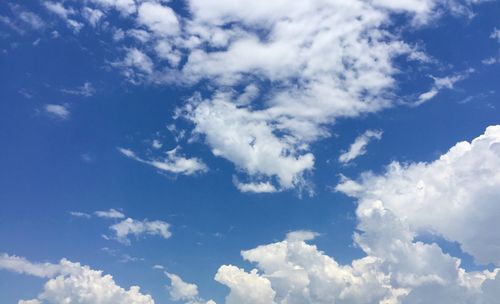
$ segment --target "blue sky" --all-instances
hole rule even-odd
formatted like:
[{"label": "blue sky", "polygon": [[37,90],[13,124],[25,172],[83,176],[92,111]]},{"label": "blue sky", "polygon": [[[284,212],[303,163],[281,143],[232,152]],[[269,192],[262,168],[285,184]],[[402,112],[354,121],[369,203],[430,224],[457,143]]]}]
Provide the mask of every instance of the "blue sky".
[{"label": "blue sky", "polygon": [[[57,0],[0,3],[0,168],[0,303],[386,303],[490,303],[500,295],[498,217],[500,210],[500,133],[499,120],[500,4],[495,1],[362,1],[312,1],[307,3],[254,1]],[[108,286],[108,295],[91,286]]]}]

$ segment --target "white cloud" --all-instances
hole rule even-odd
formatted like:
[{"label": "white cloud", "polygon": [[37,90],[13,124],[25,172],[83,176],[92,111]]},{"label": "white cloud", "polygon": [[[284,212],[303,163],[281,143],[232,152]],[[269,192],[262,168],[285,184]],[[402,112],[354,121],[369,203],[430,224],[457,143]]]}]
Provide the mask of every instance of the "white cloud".
[{"label": "white cloud", "polygon": [[170,43],[166,40],[161,40],[156,44],[155,49],[156,54],[159,58],[167,60],[170,64],[171,66],[176,67],[177,67],[181,59],[181,54],[173,48],[172,44]]},{"label": "white cloud", "polygon": [[18,301],[18,304],[41,304],[43,303],[38,300],[34,299],[31,300],[22,300]]},{"label": "white cloud", "polygon": [[341,163],[345,164],[350,162],[360,156],[366,154],[366,148],[370,141],[375,140],[381,140],[383,132],[378,130],[368,130],[361,135],[357,137],[350,147],[349,150],[341,154],[338,159]]},{"label": "white cloud", "polygon": [[[491,65],[495,64],[500,63],[500,56],[496,55],[497,56],[492,56],[482,60],[482,63],[486,65]],[[500,42],[500,29],[494,28],[494,29],[490,35],[491,40],[492,39],[495,39],[499,44]]]},{"label": "white cloud", "polygon": [[183,300],[184,301],[191,301],[195,300],[198,296],[198,290],[197,285],[189,283],[184,282],[178,275],[166,272],[165,271],[165,275],[170,279],[171,283],[169,287],[169,293],[172,300],[177,301]]},{"label": "white cloud", "polygon": [[119,151],[124,155],[139,162],[147,164],[152,166],[162,171],[175,174],[191,175],[193,174],[206,172],[208,168],[203,162],[203,161],[197,158],[187,158],[181,155],[178,155],[178,148],[171,150],[166,152],[166,156],[164,159],[146,160],[139,157],[131,150],[122,148],[119,148]]},{"label": "white cloud", "polygon": [[151,148],[157,149],[161,149],[163,145],[159,140],[155,139],[152,142],[151,146],[153,147]]},{"label": "white cloud", "polygon": [[179,31],[179,25],[178,20],[176,15],[172,9],[159,3],[153,2],[143,2],[140,6],[138,10],[138,15],[137,20],[139,24],[144,25],[157,35],[161,36],[168,35],[176,35]]},{"label": "white cloud", "polygon": [[104,13],[100,10],[87,7],[84,7],[82,11],[82,14],[85,19],[94,27],[95,27],[99,24],[100,20],[104,17]]},{"label": "white cloud", "polygon": [[491,57],[487,58],[483,60],[482,61],[483,64],[488,65],[492,65],[498,63],[500,63],[500,57]]},{"label": "white cloud", "polygon": [[443,78],[436,77],[432,77],[434,81],[432,88],[428,91],[420,95],[417,100],[412,106],[418,106],[434,98],[441,90],[446,89],[453,89],[456,82],[461,81],[467,78],[474,70],[470,69],[465,72],[461,73],[451,76],[441,77]]},{"label": "white cloud", "polygon": [[268,279],[258,275],[257,270],[248,273],[238,267],[230,265],[225,265],[220,267],[215,277],[215,280],[222,284],[223,284],[230,288],[230,292],[225,301],[226,304],[274,304],[275,293],[271,287],[271,283]]},{"label": "white cloud", "polygon": [[240,182],[236,179],[234,182],[237,188],[242,192],[247,193],[245,192],[258,193],[273,193],[278,191],[270,182],[246,183],[242,183]]},{"label": "white cloud", "polygon": [[142,294],[138,286],[133,286],[126,290],[116,284],[111,275],[103,275],[102,271],[97,271],[85,266],[63,259],[57,264],[44,263],[44,264],[33,263],[23,258],[2,254],[0,257],[0,267],[12,271],[40,277],[51,278],[45,284],[43,290],[36,299],[28,300],[20,300],[17,304],[35,304],[39,303],[56,304],[67,303],[94,304],[98,303],[103,304],[155,304],[151,296]]},{"label": "white cloud", "polygon": [[66,8],[61,2],[44,1],[43,4],[47,10],[57,15],[66,22],[69,27],[76,33],[80,31],[83,26],[83,24],[75,20],[70,18],[70,16],[75,15],[75,11],[71,8]]},{"label": "white cloud", "polygon": [[211,147],[214,155],[223,157],[233,162],[240,169],[252,176],[267,176],[276,177],[280,186],[284,188],[289,188],[304,184],[302,172],[312,169],[314,164],[314,156],[310,153],[301,154],[293,139],[280,139],[275,134],[276,128],[266,118],[266,113],[261,113],[243,108],[239,108],[229,101],[222,99],[199,103],[193,111],[188,113],[189,117],[196,125],[195,132],[205,134],[206,141]]},{"label": "white cloud", "polygon": [[152,73],[153,69],[153,63],[151,59],[144,53],[136,48],[127,49],[127,53],[122,63],[121,64],[125,67],[133,68],[138,70],[144,73],[148,74]]},{"label": "white cloud", "polygon": [[97,211],[95,212],[96,216],[103,218],[114,219],[120,219],[125,218],[125,215],[121,212],[115,209],[110,209],[106,211]]},{"label": "white cloud", "polygon": [[170,224],[163,221],[155,220],[157,221],[151,221],[145,220],[141,221],[130,218],[127,218],[118,223],[112,225],[110,228],[115,234],[115,238],[120,242],[126,244],[130,244],[129,235],[133,235],[139,237],[145,235],[155,236],[159,236],[165,239],[170,238],[172,234],[169,230]]},{"label": "white cloud", "polygon": [[436,161],[428,163],[414,163],[405,165],[395,162],[388,167],[385,174],[378,176],[368,173],[363,174],[359,182],[345,181],[339,185],[337,189],[359,199],[362,209],[365,204],[379,201],[399,218],[403,218],[418,232],[422,230],[437,234],[451,241],[457,241],[463,250],[473,256],[478,262],[500,264],[500,249],[497,245],[500,241],[500,237],[496,232],[500,227],[496,218],[500,211],[498,200],[500,196],[500,132],[500,126],[492,126],[487,128],[485,133],[472,141],[458,143]]},{"label": "white cloud", "polygon": [[46,8],[48,10],[55,14],[64,19],[68,19],[71,14],[72,16],[75,12],[71,9],[68,9],[64,7],[62,3],[49,1],[47,1],[43,2],[43,4]]},{"label": "white cloud", "polygon": [[148,32],[144,30],[138,29],[132,29],[127,31],[127,35],[132,37],[140,42],[144,43],[148,42],[151,38],[151,34]]},{"label": "white cloud", "polygon": [[490,38],[494,39],[498,41],[500,44],[500,29],[495,28],[492,32],[490,36]]},{"label": "white cloud", "polygon": [[69,212],[71,216],[82,218],[86,218],[87,219],[91,218],[91,215],[87,213],[83,212],[76,211],[72,211],[70,212]]},{"label": "white cloud", "polygon": [[122,15],[127,16],[132,14],[136,12],[137,8],[136,5],[135,0],[90,0],[96,4],[100,5],[106,9],[110,9],[112,8],[118,10]]},{"label": "white cloud", "polygon": [[[260,83],[254,79],[265,79],[275,84],[271,91],[252,102],[261,93],[256,90],[245,90],[238,94],[223,94],[219,92],[193,106],[188,116],[196,124],[195,131],[205,136],[215,155],[223,157],[234,163],[242,172],[270,183],[277,177],[277,188],[286,189],[303,185],[303,175],[314,168],[314,157],[309,151],[308,145],[318,139],[329,135],[324,126],[334,123],[338,117],[354,117],[361,114],[379,111],[392,105],[389,94],[395,86],[393,59],[403,54],[413,54],[413,48],[383,30],[393,12],[389,6],[381,1],[374,6],[364,1],[311,1],[307,2],[285,1],[252,1],[252,10],[247,10],[245,1],[193,1],[189,2],[194,19],[186,30],[198,36],[199,44],[194,43],[181,72],[188,83],[207,80],[219,88],[232,87],[258,88]],[[416,2],[400,5],[394,10],[420,14],[429,10]],[[202,45],[217,45],[213,38],[220,30],[225,34],[227,45],[208,52]],[[244,130],[231,135],[231,129]],[[224,28],[229,23],[236,25],[228,29]],[[260,37],[262,30],[267,33],[265,38]],[[260,143],[270,143],[263,148]],[[272,147],[270,151],[264,151],[268,147]]]},{"label": "white cloud", "polygon": [[92,84],[93,83],[87,82],[86,81],[83,85],[78,87],[74,89],[62,89],[61,92],[68,94],[74,95],[78,95],[86,97],[90,97],[91,96],[95,93],[95,89]]},{"label": "white cloud", "polygon": [[[452,304],[495,304],[500,294],[500,267],[490,271],[467,271],[462,267],[460,259],[444,252],[437,243],[425,243],[416,239],[421,233],[431,233],[451,242],[456,242],[479,263],[500,265],[498,244],[500,240],[497,232],[500,228],[498,223],[500,186],[500,126],[489,126],[484,133],[470,142],[459,142],[435,161],[405,164],[393,163],[382,174],[363,173],[358,181],[344,179],[335,189],[356,198],[358,202],[356,213],[358,225],[353,238],[356,245],[367,255],[343,266],[310,243],[318,233],[304,230],[290,232],[285,240],[242,251],[242,257],[257,267],[249,272],[234,265],[221,265],[214,279],[230,289],[225,304],[308,304],[346,303],[367,304],[406,304],[429,303]],[[60,298],[52,297],[51,289],[70,297],[77,297],[79,293],[65,287],[78,286],[68,279],[80,275],[72,271],[74,264],[34,264],[22,258],[4,255],[0,259],[0,268],[50,278],[60,272],[70,273],[69,277],[52,279],[39,298],[57,303]],[[118,238],[126,241],[129,234],[139,235],[143,233],[160,234],[164,237],[169,237],[168,226],[157,225],[149,226],[151,222],[126,219],[114,228]],[[179,276],[170,275],[172,298],[190,303],[202,303],[195,284],[184,282]]]},{"label": "white cloud", "polygon": [[45,22],[36,14],[32,12],[18,9],[17,12],[19,19],[30,26],[31,28],[36,29],[41,29],[45,27]]},{"label": "white cloud", "polygon": [[45,105],[44,106],[44,111],[48,114],[56,118],[64,120],[69,119],[70,115],[69,107],[65,104],[47,104]]},{"label": "white cloud", "polygon": [[22,274],[25,274],[33,276],[47,278],[52,277],[60,271],[60,266],[48,263],[32,263],[26,259],[22,257],[15,256],[2,253],[0,256],[0,269],[3,269]]},{"label": "white cloud", "polygon": [[[177,15],[168,1],[92,0],[101,10],[118,9],[132,26],[121,31],[112,26],[116,39],[128,45],[118,47],[125,51],[124,58],[112,65],[121,69],[127,79],[134,83],[174,84],[188,86],[203,85],[205,97],[185,108],[184,114],[195,126],[195,135],[204,135],[205,140],[215,154],[232,162],[240,173],[261,185],[270,184],[277,190],[305,187],[305,178],[314,168],[314,158],[309,146],[318,140],[329,136],[329,127],[339,119],[377,112],[397,104],[395,94],[398,86],[396,75],[400,72],[394,60],[403,56],[410,60],[418,60],[424,63],[431,61],[420,47],[406,43],[394,21],[395,17],[415,27],[428,23],[446,13],[458,15],[471,15],[469,6],[479,1],[403,0],[301,1],[279,0],[275,1],[189,0],[186,4],[188,15]],[[421,95],[415,105],[421,104],[435,96],[439,90],[452,87],[457,80],[453,76],[436,80],[432,88]],[[140,40],[131,45],[123,39],[125,31]],[[226,124],[246,131],[232,134]],[[263,143],[271,143],[269,151],[262,151]]]},{"label": "white cloud", "polygon": [[412,235],[404,225],[387,210],[375,208],[368,214],[360,215],[362,234],[356,236],[355,240],[369,256],[355,260],[349,265],[340,265],[335,260],[299,238],[295,239],[288,238],[283,241],[266,245],[242,252],[243,257],[259,267],[249,272],[231,265],[221,266],[215,279],[230,288],[230,292],[226,299],[226,304],[239,303],[323,304],[330,303],[382,304],[411,303],[462,303],[466,304],[478,303],[493,304],[500,293],[498,271],[468,272],[459,267],[461,261],[443,253],[436,244],[429,245],[418,242],[412,242]]},{"label": "white cloud", "polygon": [[310,231],[295,231],[288,234],[285,240],[242,251],[243,258],[258,268],[249,272],[231,265],[221,266],[215,279],[231,289],[225,303],[269,303],[294,304],[315,303],[398,304],[436,303],[495,304],[500,294],[500,268],[489,271],[466,271],[461,265],[460,259],[444,252],[437,244],[417,241],[416,237],[422,233],[433,233],[451,242],[458,242],[464,251],[470,254],[480,263],[500,264],[498,248],[498,224],[500,183],[500,126],[490,126],[484,134],[470,142],[460,142],[437,160],[429,163],[391,164],[385,173],[378,175],[364,173],[359,181],[344,179],[335,189],[358,199],[357,217],[358,225],[354,237],[354,243],[365,252],[366,256],[355,260],[349,265],[343,265],[305,241],[312,241],[317,234]]}]

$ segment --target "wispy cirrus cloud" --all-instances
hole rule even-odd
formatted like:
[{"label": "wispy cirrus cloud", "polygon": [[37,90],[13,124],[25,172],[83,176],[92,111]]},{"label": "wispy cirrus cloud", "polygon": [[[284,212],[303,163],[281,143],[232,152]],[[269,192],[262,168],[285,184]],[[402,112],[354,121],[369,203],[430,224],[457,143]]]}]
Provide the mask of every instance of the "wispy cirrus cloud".
[{"label": "wispy cirrus cloud", "polygon": [[379,130],[367,130],[361,135],[356,138],[354,142],[350,145],[349,149],[340,155],[338,159],[340,163],[346,164],[352,161],[358,157],[367,153],[366,148],[370,141],[377,140],[381,140],[383,132]]},{"label": "wispy cirrus cloud", "polygon": [[74,217],[81,218],[90,219],[92,216],[89,214],[84,212],[76,211],[70,211],[69,214]]},{"label": "wispy cirrus cloud", "polygon": [[91,82],[85,82],[83,85],[72,89],[61,89],[61,92],[72,95],[78,95],[86,97],[90,97],[95,93],[95,89]]},{"label": "wispy cirrus cloud", "polygon": [[112,219],[121,219],[125,218],[125,216],[122,212],[112,208],[106,211],[96,211],[94,212],[96,216],[103,218]]},{"label": "wispy cirrus cloud", "polygon": [[471,69],[467,70],[467,71],[450,76],[440,77],[433,77],[434,83],[430,90],[419,95],[417,101],[411,105],[415,106],[419,106],[434,98],[441,90],[446,89],[453,89],[456,83],[465,79],[475,70]]},{"label": "wispy cirrus cloud", "polygon": [[198,173],[206,172],[208,168],[202,160],[198,158],[187,158],[183,156],[178,154],[178,148],[173,149],[166,152],[166,157],[162,159],[158,159],[148,160],[138,157],[132,150],[123,148],[119,148],[120,153],[121,153],[127,157],[140,162],[154,167],[162,171],[174,174],[191,175]]}]

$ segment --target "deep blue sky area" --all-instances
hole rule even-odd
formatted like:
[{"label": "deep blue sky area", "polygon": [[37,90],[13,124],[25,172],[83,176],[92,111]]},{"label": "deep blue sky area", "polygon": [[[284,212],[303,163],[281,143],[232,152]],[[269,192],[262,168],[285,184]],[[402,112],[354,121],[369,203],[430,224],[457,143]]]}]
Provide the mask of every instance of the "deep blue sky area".
[{"label": "deep blue sky area", "polygon": [[[133,82],[117,64],[126,49],[113,40],[109,30],[97,30],[86,24],[77,34],[39,1],[22,2],[8,1],[0,5],[0,13],[23,29],[17,30],[2,20],[0,27],[0,251],[33,261],[57,263],[62,257],[111,274],[118,286],[139,285],[144,293],[151,294],[157,303],[173,303],[166,288],[169,282],[161,270],[152,269],[152,265],[161,265],[168,271],[198,285],[199,294],[221,304],[229,289],[213,279],[220,265],[231,264],[250,270],[256,266],[243,260],[239,251],[283,240],[289,231],[310,230],[320,234],[311,242],[342,265],[367,255],[352,240],[357,225],[356,200],[334,190],[342,175],[354,179],[367,170],[381,175],[389,163],[432,162],[459,141],[469,141],[483,133],[486,127],[500,123],[499,65],[482,63],[486,58],[499,56],[499,41],[489,37],[499,24],[500,5],[496,0],[473,6],[474,17],[465,17],[447,13],[426,25],[412,26],[408,16],[400,16],[388,28],[408,43],[418,45],[432,60],[425,63],[397,58],[392,61],[397,70],[391,108],[349,117],[339,117],[322,126],[331,134],[308,143],[308,150],[314,154],[314,168],[303,175],[314,195],[295,187],[274,193],[243,193],[235,187],[235,178],[246,180],[248,172],[229,158],[214,155],[203,134],[191,133],[196,124],[183,117],[174,120],[176,109],[184,106],[196,91],[208,99],[213,93],[213,85],[202,82],[192,84],[156,83],[146,80]],[[167,239],[152,235],[128,236],[132,243],[128,245],[113,240],[109,226],[123,220],[99,218],[93,212],[113,208],[136,220],[159,220],[169,223],[172,236]],[[37,297],[46,279],[0,270],[0,302],[5,304]],[[188,175],[162,171],[144,162],[178,146],[182,155],[200,158],[209,170]],[[338,163],[339,155],[367,130],[383,130],[383,138],[369,142],[366,153],[348,164]],[[479,265],[455,243],[445,241],[438,236],[422,236],[426,242],[441,244],[444,251],[463,259],[462,266],[467,270],[491,269],[491,265]],[[436,96],[417,107],[414,102],[434,85],[431,76],[439,78],[465,74],[450,87],[440,88]],[[17,19],[21,10],[38,14],[45,25],[35,30]],[[116,27],[134,26],[135,22],[108,8],[106,21]],[[179,0],[169,4],[178,15],[188,18],[188,5]],[[187,136],[178,143],[167,125],[186,130]],[[70,113],[65,117],[49,112],[46,105],[59,105]],[[133,150],[142,161],[137,161],[120,153],[120,147]],[[68,91],[80,89],[87,82],[93,89],[87,94]],[[153,140],[162,141],[161,151],[151,148]],[[89,218],[73,216],[69,212],[82,212],[93,216]],[[67,8],[75,4],[71,1],[66,1]],[[167,63],[154,63],[161,68]],[[124,262],[124,256],[134,258]]]}]

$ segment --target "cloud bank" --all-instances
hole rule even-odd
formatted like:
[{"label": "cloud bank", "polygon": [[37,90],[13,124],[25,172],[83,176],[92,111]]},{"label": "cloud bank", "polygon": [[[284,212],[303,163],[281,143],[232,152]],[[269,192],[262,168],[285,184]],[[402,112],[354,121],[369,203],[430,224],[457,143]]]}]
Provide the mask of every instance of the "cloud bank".
[{"label": "cloud bank", "polygon": [[[249,271],[234,265],[221,265],[214,279],[229,288],[225,304],[289,304],[320,303],[393,304],[434,303],[495,304],[500,294],[500,269],[477,271],[465,270],[460,258],[445,252],[438,244],[419,241],[417,237],[423,233],[430,233],[459,244],[463,251],[473,256],[477,263],[499,265],[499,223],[500,171],[500,126],[489,126],[483,134],[469,142],[459,142],[435,161],[404,164],[394,162],[381,174],[363,173],[357,181],[345,178],[336,186],[337,190],[357,199],[357,229],[353,236],[354,242],[366,255],[343,266],[312,244],[317,233],[307,230],[290,232],[283,241],[263,245],[241,252],[242,258],[256,267]],[[36,300],[62,304],[62,299],[70,299],[76,303],[108,303],[154,303],[150,296],[141,294],[138,286],[126,290],[116,285],[110,276],[64,259],[58,264],[30,262],[23,258],[2,254],[0,258],[0,268],[50,279]],[[209,303],[200,298],[195,284],[185,282],[178,275],[166,273],[170,280],[170,295],[173,300],[189,303]],[[146,223],[127,219],[116,225],[117,237],[126,238],[129,234],[144,233],[158,233],[169,237],[168,231]]]},{"label": "cloud bank", "polygon": [[[208,145],[215,156],[224,158],[233,163],[242,185],[235,184],[242,192],[277,192],[283,190],[308,188],[307,175],[314,170],[315,158],[310,148],[311,144],[330,135],[329,130],[339,118],[351,118],[380,111],[396,105],[399,68],[396,62],[401,60],[429,62],[427,55],[416,46],[405,41],[395,20],[412,29],[427,24],[445,14],[472,16],[472,6],[479,1],[410,0],[406,1],[369,0],[317,0],[302,2],[285,0],[263,1],[190,0],[185,3],[188,14],[179,14],[166,1],[104,0],[93,0],[85,3],[80,17],[75,3],[45,2],[46,8],[69,22],[86,23],[94,30],[99,22],[106,22],[102,29],[109,37],[118,55],[110,60],[111,64],[133,83],[173,84],[200,90],[173,116],[192,122],[192,140],[200,139]],[[170,155],[165,161],[145,160],[128,151],[126,155],[162,170],[183,174],[206,170],[201,161]],[[436,95],[439,89],[451,87],[436,78],[436,85],[428,92],[421,95],[417,103],[423,103]],[[129,22],[116,24],[106,17],[117,11],[122,19]],[[190,168],[179,169],[183,165]]]}]

